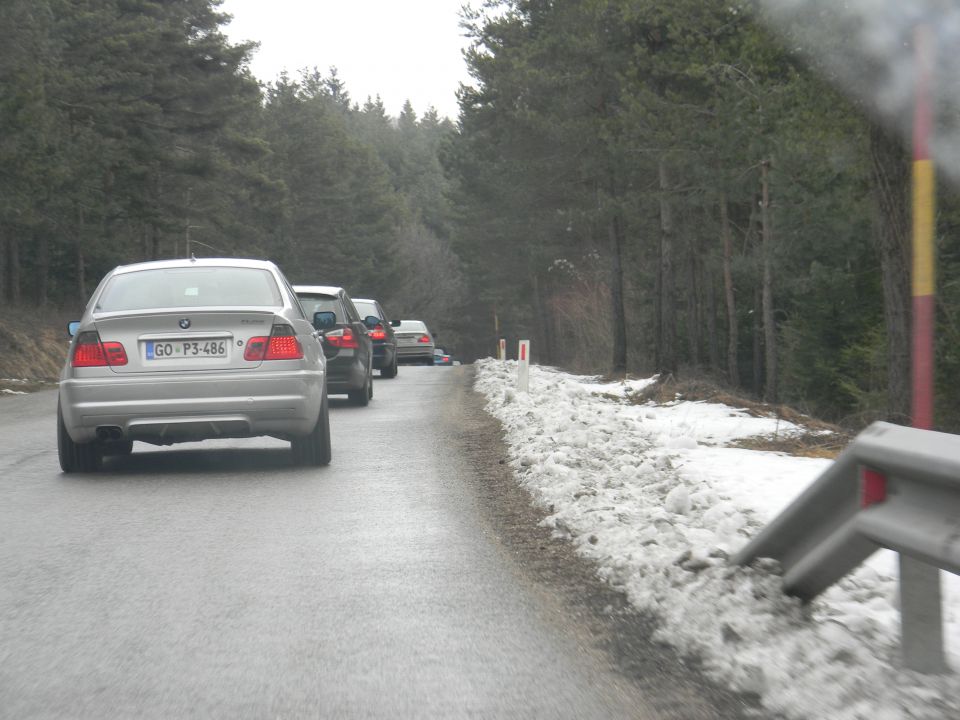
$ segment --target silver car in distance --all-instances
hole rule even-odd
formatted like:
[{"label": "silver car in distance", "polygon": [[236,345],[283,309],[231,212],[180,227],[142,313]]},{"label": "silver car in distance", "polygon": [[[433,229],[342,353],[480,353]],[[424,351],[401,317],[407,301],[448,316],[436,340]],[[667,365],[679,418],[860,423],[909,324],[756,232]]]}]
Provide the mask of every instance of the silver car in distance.
[{"label": "silver car in distance", "polygon": [[151,262],[119,267],[107,274],[93,294],[81,320],[70,324],[72,340],[59,387],[58,420],[58,453],[64,472],[96,472],[104,455],[130,453],[134,440],[160,445],[217,438],[269,436],[290,440],[295,463],[303,465],[327,465],[331,458],[325,360],[318,337],[284,275],[272,262],[234,259],[193,259]]}]

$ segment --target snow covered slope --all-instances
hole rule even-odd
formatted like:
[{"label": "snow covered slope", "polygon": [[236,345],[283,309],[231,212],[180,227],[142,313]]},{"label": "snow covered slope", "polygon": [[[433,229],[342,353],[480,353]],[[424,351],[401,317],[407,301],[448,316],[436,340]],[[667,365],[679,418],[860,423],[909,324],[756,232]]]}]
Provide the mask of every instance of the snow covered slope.
[{"label": "snow covered slope", "polygon": [[[658,638],[675,646],[681,654],[701,657],[708,674],[740,690],[758,694],[764,706],[791,718],[845,720],[960,719],[960,676],[928,677],[900,668],[895,555],[885,550],[807,607],[782,593],[776,573],[731,567],[726,559],[797,496],[831,461],[726,447],[731,441],[749,437],[804,432],[798,426],[773,418],[758,418],[731,406],[700,402],[630,404],[625,399],[654,379],[612,384],[531,365],[529,394],[516,392],[516,362],[478,361],[476,387],[488,400],[487,408],[504,426],[515,475],[546,514],[544,522],[597,563],[599,575],[625,591],[633,604],[662,618]],[[960,583],[955,575],[944,574],[946,635],[951,664],[960,670]]]}]

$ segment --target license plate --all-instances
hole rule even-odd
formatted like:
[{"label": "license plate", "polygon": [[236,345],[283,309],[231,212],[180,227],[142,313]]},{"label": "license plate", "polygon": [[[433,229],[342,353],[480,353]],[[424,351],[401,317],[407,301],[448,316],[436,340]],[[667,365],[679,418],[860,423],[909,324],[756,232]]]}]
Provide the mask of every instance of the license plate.
[{"label": "license plate", "polygon": [[416,345],[418,341],[414,338],[399,338],[399,345]]},{"label": "license plate", "polygon": [[145,356],[147,360],[184,359],[199,358],[226,358],[228,343],[224,338],[215,340],[197,340],[145,341]]}]

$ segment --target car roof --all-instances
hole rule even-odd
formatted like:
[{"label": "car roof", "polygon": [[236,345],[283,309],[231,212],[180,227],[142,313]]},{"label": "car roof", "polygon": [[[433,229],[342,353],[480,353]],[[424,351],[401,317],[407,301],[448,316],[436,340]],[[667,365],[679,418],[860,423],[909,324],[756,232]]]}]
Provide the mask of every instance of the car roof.
[{"label": "car roof", "polygon": [[311,285],[294,285],[293,288],[296,293],[308,293],[315,294],[336,295],[343,291],[343,287],[335,286]]},{"label": "car roof", "polygon": [[352,300],[356,303],[357,302],[372,303],[379,303],[376,300],[367,298],[352,298]]},{"label": "car roof", "polygon": [[260,269],[274,271],[280,270],[274,262],[265,260],[238,258],[180,258],[164,260],[152,261],[119,266],[114,269],[114,274],[134,272],[150,269],[160,269],[190,267],[236,267]]}]

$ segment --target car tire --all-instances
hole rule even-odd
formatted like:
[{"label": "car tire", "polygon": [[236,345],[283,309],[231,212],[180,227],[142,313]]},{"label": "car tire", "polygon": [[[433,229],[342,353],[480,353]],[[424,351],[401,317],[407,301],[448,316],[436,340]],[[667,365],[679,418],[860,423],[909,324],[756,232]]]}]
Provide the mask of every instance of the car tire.
[{"label": "car tire", "polygon": [[58,456],[61,468],[65,473],[86,472],[96,472],[101,468],[102,460],[102,450],[97,442],[83,443],[75,443],[67,432],[63,418],[61,406],[59,400],[57,413],[58,423],[57,435],[58,443]]},{"label": "car tire", "polygon": [[132,454],[133,444],[133,440],[122,440],[108,443],[103,446],[103,455],[108,456],[126,456]]},{"label": "car tire", "polygon": [[396,378],[398,371],[398,361],[395,355],[392,364],[388,367],[381,369],[380,374],[381,378]]},{"label": "car tire", "polygon": [[372,395],[372,383],[369,371],[365,378],[364,385],[360,388],[356,390],[348,391],[348,397],[351,404],[362,407],[367,406]]},{"label": "car tire", "polygon": [[318,419],[312,432],[307,436],[300,438],[294,438],[291,442],[291,450],[293,455],[294,463],[301,466],[326,466],[331,462],[332,454],[330,435],[329,410],[326,390],[324,390]]}]

